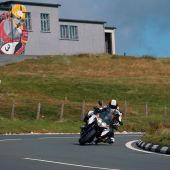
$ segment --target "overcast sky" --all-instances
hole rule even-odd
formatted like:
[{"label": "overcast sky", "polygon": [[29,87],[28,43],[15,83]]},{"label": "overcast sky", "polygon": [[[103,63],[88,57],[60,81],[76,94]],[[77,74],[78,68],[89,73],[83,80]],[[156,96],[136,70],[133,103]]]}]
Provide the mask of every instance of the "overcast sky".
[{"label": "overcast sky", "polygon": [[106,21],[108,26],[113,26],[117,27],[116,34],[116,51],[118,54],[122,54],[125,52],[129,55],[143,55],[166,56],[170,57],[170,0],[53,0],[62,5],[59,10],[60,17],[64,18],[92,20],[97,20]]},{"label": "overcast sky", "polygon": [[129,55],[150,55],[164,57],[170,57],[170,0],[25,0],[28,1],[52,3],[58,3],[62,5],[59,9],[59,14],[61,18],[77,19],[92,20],[106,21],[108,26],[113,26],[117,27],[116,34],[116,51],[118,54],[122,54],[125,52]]}]

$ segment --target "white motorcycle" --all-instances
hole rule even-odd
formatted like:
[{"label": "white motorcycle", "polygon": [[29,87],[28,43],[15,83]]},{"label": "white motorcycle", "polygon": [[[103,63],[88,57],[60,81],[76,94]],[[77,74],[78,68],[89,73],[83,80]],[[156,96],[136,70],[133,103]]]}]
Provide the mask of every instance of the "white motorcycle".
[{"label": "white motorcycle", "polygon": [[[99,141],[95,143],[103,142],[112,143],[114,142],[112,140],[111,142],[109,136],[111,133],[111,136],[114,136],[114,129],[116,129],[117,130],[119,126],[123,124],[122,121],[122,114],[119,110],[115,110],[114,114],[114,118],[110,118],[106,116],[105,117],[107,118],[103,118],[102,114],[100,114],[105,112],[101,110],[103,109],[97,108],[97,112],[96,110],[96,107],[95,110],[91,111],[90,111],[86,114],[85,119],[86,125],[82,127],[81,128],[80,136],[79,140],[79,144],[82,145],[86,144],[87,143],[94,143],[94,141]],[[101,134],[107,132],[105,133],[109,135],[106,135],[102,138],[101,139]],[[106,120],[107,119],[111,121],[110,122],[106,121]],[[106,108],[105,110],[107,111]],[[101,113],[97,113],[100,112],[101,112]],[[96,112],[96,114],[94,113]]]}]

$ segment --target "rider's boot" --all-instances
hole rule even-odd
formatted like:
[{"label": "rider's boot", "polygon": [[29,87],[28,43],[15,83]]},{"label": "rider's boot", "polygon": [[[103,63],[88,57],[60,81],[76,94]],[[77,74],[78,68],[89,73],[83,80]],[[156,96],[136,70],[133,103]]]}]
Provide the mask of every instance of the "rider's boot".
[{"label": "rider's boot", "polygon": [[107,138],[105,141],[106,143],[113,144],[115,142],[115,138],[113,137],[109,137],[111,138]]}]

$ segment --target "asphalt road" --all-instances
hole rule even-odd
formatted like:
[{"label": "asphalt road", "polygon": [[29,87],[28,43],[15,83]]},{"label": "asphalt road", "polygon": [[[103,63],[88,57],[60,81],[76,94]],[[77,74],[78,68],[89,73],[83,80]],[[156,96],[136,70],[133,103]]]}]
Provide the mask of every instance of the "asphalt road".
[{"label": "asphalt road", "polygon": [[137,150],[133,150],[133,142],[130,150],[126,145],[131,146],[127,142],[135,140],[139,138],[139,135],[115,135],[116,141],[113,145],[106,144],[90,145],[80,146],[78,143],[78,135],[14,135],[10,136],[0,136],[0,170],[83,170],[87,169],[88,170],[93,169],[100,170],[166,170],[170,170],[170,156],[166,156],[161,154],[151,153],[142,152]]}]

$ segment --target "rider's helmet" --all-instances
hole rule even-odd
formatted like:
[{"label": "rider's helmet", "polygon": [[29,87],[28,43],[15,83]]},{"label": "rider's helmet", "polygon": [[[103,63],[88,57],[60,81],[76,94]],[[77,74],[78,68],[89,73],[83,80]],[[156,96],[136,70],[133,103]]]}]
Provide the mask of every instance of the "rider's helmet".
[{"label": "rider's helmet", "polygon": [[26,7],[23,5],[17,4],[12,7],[12,11],[11,12],[14,17],[21,20],[25,20],[26,14]]},{"label": "rider's helmet", "polygon": [[13,19],[14,26],[15,24],[17,28],[18,27],[22,26],[25,21],[26,17],[26,7],[23,5],[17,4],[13,6],[11,12]]},{"label": "rider's helmet", "polygon": [[112,109],[117,109],[118,105],[116,100],[115,99],[111,99],[109,103],[109,107]]}]

